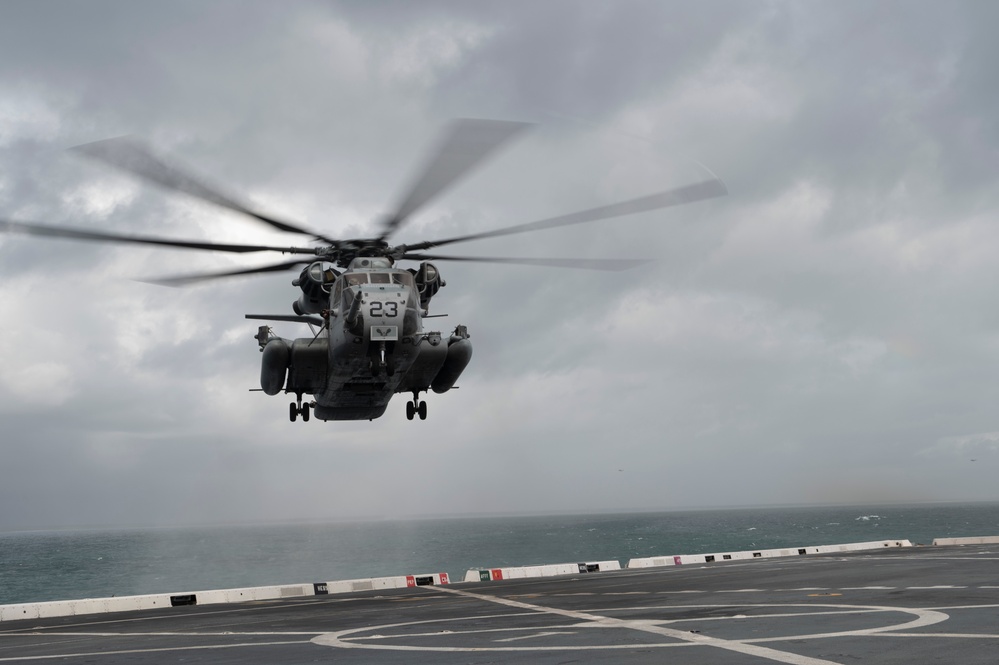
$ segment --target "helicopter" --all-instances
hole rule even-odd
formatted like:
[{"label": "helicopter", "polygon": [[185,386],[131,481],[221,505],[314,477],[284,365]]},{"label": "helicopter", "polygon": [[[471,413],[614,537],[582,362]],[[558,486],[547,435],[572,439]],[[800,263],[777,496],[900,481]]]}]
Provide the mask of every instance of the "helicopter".
[{"label": "helicopter", "polygon": [[[0,231],[45,237],[235,253],[279,252],[295,258],[263,266],[144,280],[166,286],[183,286],[221,278],[300,270],[292,285],[301,291],[292,304],[293,314],[246,314],[247,319],[308,324],[313,335],[294,339],[280,338],[269,325],[259,326],[255,337],[261,353],[260,391],[268,395],[291,394],[289,421],[373,420],[382,416],[395,393],[411,394],[406,404],[406,418],[426,420],[429,407],[419,396],[424,392],[446,393],[453,388],[470,361],[472,349],[467,325],[456,325],[449,334],[424,328],[433,298],[446,284],[435,262],[477,262],[609,271],[627,270],[649,262],[645,259],[525,258],[443,255],[431,250],[448,245],[615,218],[727,195],[725,184],[716,177],[634,199],[546,219],[447,238],[393,245],[388,241],[421,208],[527,128],[530,123],[480,119],[453,120],[391,213],[381,220],[379,233],[370,237],[346,239],[330,237],[301,225],[260,213],[208,184],[189,169],[159,156],[133,137],[111,138],[70,148],[75,152],[158,185],[228,209],[277,230],[310,238],[311,246],[289,246],[233,244],[111,232],[0,219]],[[418,262],[416,267],[402,268],[400,262]]]}]

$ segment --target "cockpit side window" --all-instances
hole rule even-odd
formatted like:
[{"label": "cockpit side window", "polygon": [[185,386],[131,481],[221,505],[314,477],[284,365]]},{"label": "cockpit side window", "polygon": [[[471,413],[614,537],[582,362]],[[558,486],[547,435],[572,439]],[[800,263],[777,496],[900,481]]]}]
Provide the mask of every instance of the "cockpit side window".
[{"label": "cockpit side window", "polygon": [[335,283],[333,294],[331,300],[331,308],[337,308],[340,306],[344,282],[346,280],[338,279]]}]

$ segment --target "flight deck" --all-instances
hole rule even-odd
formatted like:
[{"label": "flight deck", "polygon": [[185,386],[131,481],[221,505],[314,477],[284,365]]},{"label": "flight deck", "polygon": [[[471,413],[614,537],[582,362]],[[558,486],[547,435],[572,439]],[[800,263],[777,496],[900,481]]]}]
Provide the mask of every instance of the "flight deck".
[{"label": "flight deck", "polygon": [[862,663],[999,663],[999,544],[894,548],[881,550],[731,561],[538,578],[450,584],[224,605],[193,605],[134,612],[0,622],[0,662],[199,663],[568,663],[631,663],[744,664],[774,662],[802,665]]}]

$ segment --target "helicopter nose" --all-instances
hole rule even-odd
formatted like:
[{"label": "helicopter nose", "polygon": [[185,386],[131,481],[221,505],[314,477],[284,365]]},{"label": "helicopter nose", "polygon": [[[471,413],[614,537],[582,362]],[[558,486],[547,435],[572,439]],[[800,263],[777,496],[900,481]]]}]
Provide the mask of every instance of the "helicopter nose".
[{"label": "helicopter nose", "polygon": [[406,310],[405,299],[393,293],[391,294],[373,294],[366,299],[365,309],[368,315],[367,320],[369,327],[369,340],[374,341],[398,341],[403,319]]}]

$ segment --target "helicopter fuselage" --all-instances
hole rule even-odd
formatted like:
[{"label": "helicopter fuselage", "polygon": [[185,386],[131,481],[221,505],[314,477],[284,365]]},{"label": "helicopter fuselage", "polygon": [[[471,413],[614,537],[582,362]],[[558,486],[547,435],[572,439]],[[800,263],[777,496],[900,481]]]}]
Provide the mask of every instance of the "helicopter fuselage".
[{"label": "helicopter fuselage", "polygon": [[[414,395],[406,414],[411,418],[417,413],[425,419],[427,407],[418,400],[419,393],[431,389],[440,394],[451,389],[471,357],[471,345],[464,325],[445,338],[439,331],[424,331],[422,323],[424,301],[412,272],[392,268],[388,259],[357,259],[340,275],[324,286],[328,306],[320,311],[324,323],[315,337],[290,340],[271,336],[262,341],[261,387],[267,394],[294,393],[299,404],[292,403],[290,413],[293,420],[299,415],[306,419],[309,406],[320,420],[370,420],[381,416],[395,393],[406,392]],[[313,404],[301,406],[302,395],[313,395]]]}]

